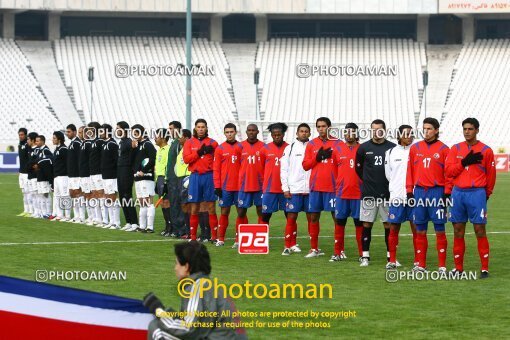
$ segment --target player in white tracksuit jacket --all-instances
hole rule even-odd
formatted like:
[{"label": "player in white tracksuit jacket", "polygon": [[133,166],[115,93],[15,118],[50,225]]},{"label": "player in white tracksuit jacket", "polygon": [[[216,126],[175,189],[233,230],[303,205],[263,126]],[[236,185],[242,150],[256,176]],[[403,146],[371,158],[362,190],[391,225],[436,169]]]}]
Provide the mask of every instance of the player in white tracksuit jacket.
[{"label": "player in white tracksuit jacket", "polygon": [[390,224],[390,233],[388,241],[389,255],[389,261],[385,269],[394,269],[400,265],[396,259],[396,252],[398,244],[398,234],[402,223],[409,220],[413,236],[413,245],[415,252],[415,258],[414,262],[416,262],[416,227],[412,218],[412,207],[407,205],[406,180],[409,152],[413,140],[412,127],[408,125],[400,125],[399,132],[398,145],[386,151],[385,158],[385,175],[389,182],[390,199],[390,203],[388,221]]},{"label": "player in white tracksuit jacket", "polygon": [[280,160],[280,171],[282,187],[286,201],[285,211],[287,220],[285,231],[285,248],[282,255],[289,255],[294,252],[298,253],[302,251],[297,244],[297,219],[299,211],[303,211],[307,214],[308,224],[310,223],[310,216],[308,212],[308,205],[310,171],[305,171],[302,166],[306,146],[308,142],[311,132],[310,125],[303,123],[298,126],[296,134],[298,139],[285,148],[284,153]]}]

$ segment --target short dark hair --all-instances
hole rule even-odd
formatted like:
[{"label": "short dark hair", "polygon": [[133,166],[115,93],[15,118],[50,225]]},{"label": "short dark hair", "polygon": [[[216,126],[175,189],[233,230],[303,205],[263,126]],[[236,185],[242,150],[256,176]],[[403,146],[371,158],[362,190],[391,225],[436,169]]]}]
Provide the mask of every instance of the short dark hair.
[{"label": "short dark hair", "polygon": [[316,121],[316,127],[318,123],[319,122],[321,121],[326,123],[328,127],[331,127],[332,124],[330,119],[327,117],[319,117]]},{"label": "short dark hair", "polygon": [[479,129],[480,124],[478,120],[476,118],[472,117],[463,119],[462,126],[464,126],[464,124],[471,124],[476,128],[474,129]]},{"label": "short dark hair", "polygon": [[137,130],[143,135],[145,132],[145,128],[140,124],[136,124],[131,127],[132,132],[133,131]]},{"label": "short dark hair", "polygon": [[405,129],[411,129],[411,130],[413,129],[412,126],[404,124],[400,126],[399,125],[398,131],[399,131],[397,140],[400,142],[400,140],[403,136],[403,133]]},{"label": "short dark hair", "polygon": [[101,128],[101,124],[98,122],[95,121],[88,123],[87,127],[93,128],[97,130],[99,130]]},{"label": "short dark hair", "polygon": [[191,138],[192,136],[192,134],[190,130],[188,129],[183,129],[181,132],[182,137]]},{"label": "short dark hair", "polygon": [[168,142],[170,136],[169,136],[167,132],[168,130],[164,128],[158,128],[156,131],[156,137],[159,138],[163,138]]},{"label": "short dark hair", "polygon": [[66,129],[68,129],[72,131],[76,132],[77,130],[76,126],[74,124],[70,124],[68,125],[67,125]]},{"label": "short dark hair", "polygon": [[275,130],[281,130],[283,134],[284,133],[287,131],[288,127],[285,123],[272,123],[274,124],[270,124],[267,128],[270,132],[273,132]]},{"label": "short dark hair", "polygon": [[196,120],[194,126],[195,126],[200,123],[204,123],[206,126],[207,128],[207,121],[205,119],[201,118],[200,118]]},{"label": "short dark hair", "polygon": [[372,121],[371,126],[375,124],[378,125],[383,125],[383,129],[386,129],[386,125],[384,121],[381,119],[374,119],[376,120]]},{"label": "short dark hair", "polygon": [[38,133],[36,132],[30,132],[28,135],[28,139],[33,140],[31,141],[35,141],[36,137],[37,139]]},{"label": "short dark hair", "polygon": [[36,139],[37,138],[38,138],[44,142],[46,141],[45,136],[43,135],[37,135]]},{"label": "short dark hair", "polygon": [[116,124],[120,129],[125,130],[129,129],[129,124],[125,121],[120,121]]},{"label": "short dark hair", "polygon": [[28,132],[28,130],[27,129],[22,127],[23,128],[19,128],[18,133],[23,132],[26,136]]},{"label": "short dark hair", "polygon": [[189,270],[190,274],[201,272],[208,276],[211,272],[211,268],[210,257],[209,253],[207,249],[203,244],[196,241],[192,241],[188,242],[183,242],[175,244],[174,248],[178,263],[183,266],[187,264],[189,265]]},{"label": "short dark hair", "polygon": [[439,121],[435,118],[431,117],[428,117],[423,120],[423,124],[429,124],[433,126],[435,130],[436,129],[439,129],[440,125]]},{"label": "short dark hair", "polygon": [[65,139],[64,134],[60,131],[54,131],[53,134],[59,141],[62,145],[63,144],[65,143]]},{"label": "short dark hair", "polygon": [[172,121],[168,124],[170,125],[168,126],[173,125],[175,129],[181,130],[182,128],[182,124],[178,121]]},{"label": "short dark hair", "polygon": [[228,123],[224,126],[224,130],[228,129],[229,128],[233,128],[236,132],[237,130],[237,128],[235,124],[232,123]]},{"label": "short dark hair", "polygon": [[300,124],[299,124],[296,131],[299,131],[300,128],[304,127],[308,129],[310,132],[311,130],[310,126],[306,123],[302,123]]},{"label": "short dark hair", "polygon": [[101,127],[104,131],[105,132],[106,132],[107,137],[111,137],[113,130],[112,126],[108,124],[104,123]]}]

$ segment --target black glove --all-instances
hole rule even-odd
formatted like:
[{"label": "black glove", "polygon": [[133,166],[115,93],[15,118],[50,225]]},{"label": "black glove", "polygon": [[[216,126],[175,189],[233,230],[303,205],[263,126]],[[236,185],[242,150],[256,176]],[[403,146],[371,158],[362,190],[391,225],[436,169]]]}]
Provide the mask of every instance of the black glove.
[{"label": "black glove", "polygon": [[205,144],[202,144],[201,148],[197,151],[198,155],[201,156],[205,155],[206,153],[206,148]]},{"label": "black glove", "polygon": [[450,197],[451,199],[451,194],[444,194],[443,197],[443,203],[445,208],[449,206],[450,206],[449,203]]},{"label": "black glove", "polygon": [[481,152],[474,153],[472,149],[465,158],[461,160],[461,162],[462,166],[466,167],[466,166],[474,164],[480,164],[483,158],[483,156],[481,153]]},{"label": "black glove", "polygon": [[162,196],[164,196],[168,194],[168,184],[165,182],[163,187]]},{"label": "black glove", "polygon": [[411,193],[407,193],[407,200],[409,200],[414,199],[414,195],[411,191]]},{"label": "black glove", "polygon": [[486,203],[488,201],[490,197],[488,196],[486,196]]},{"label": "black glove", "polygon": [[316,156],[316,160],[317,162],[321,162],[324,159],[325,151],[322,146],[318,151]]},{"label": "black glove", "polygon": [[208,154],[212,154],[214,151],[214,149],[212,145],[208,145],[203,149],[205,149],[205,153]]},{"label": "black glove", "polygon": [[220,188],[215,188],[215,195],[221,199],[222,197],[222,189]]},{"label": "black glove", "polygon": [[333,150],[330,148],[329,148],[324,151],[324,155],[323,159],[327,159],[331,158]]},{"label": "black glove", "polygon": [[157,308],[161,308],[164,309],[164,307],[160,300],[153,294],[155,293],[149,292],[143,299],[143,305],[148,308],[150,312],[154,314]]}]

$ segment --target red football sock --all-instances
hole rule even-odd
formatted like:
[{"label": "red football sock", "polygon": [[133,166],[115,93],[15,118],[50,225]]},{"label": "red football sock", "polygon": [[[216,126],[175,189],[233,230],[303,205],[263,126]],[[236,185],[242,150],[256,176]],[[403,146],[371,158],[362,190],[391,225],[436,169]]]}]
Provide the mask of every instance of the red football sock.
[{"label": "red football sock", "polygon": [[219,234],[218,236],[220,241],[224,241],[225,236],[228,225],[229,220],[229,216],[227,215],[222,215],[224,214],[220,215],[219,226]]},{"label": "red football sock", "polygon": [[342,225],[335,224],[334,239],[335,239],[334,248],[334,254],[336,255],[340,255],[341,251],[345,250],[344,249],[344,244],[345,226],[340,226]]},{"label": "red football sock", "polygon": [[362,256],[362,238],[363,226],[356,226],[355,228],[356,236],[356,240],[358,248],[358,252],[360,257]]},{"label": "red football sock", "polygon": [[444,232],[440,232],[436,233],[436,247],[438,254],[438,266],[441,267],[446,267],[447,246],[447,238]]},{"label": "red football sock", "polygon": [[215,213],[213,214],[209,214],[209,223],[211,231],[211,239],[213,240],[217,240],[218,226],[218,221],[217,214]]},{"label": "red football sock", "polygon": [[309,231],[310,237],[311,249],[319,250],[318,249],[318,238],[320,229],[320,225],[319,222],[313,223],[312,221],[310,224],[310,233]]},{"label": "red football sock", "polygon": [[477,241],[478,243],[477,245],[481,263],[481,270],[485,270],[488,271],[489,259],[489,245],[488,240],[486,236],[482,237],[477,237]]},{"label": "red football sock", "polygon": [[417,237],[417,246],[418,250],[417,251],[419,266],[423,268],[426,268],[426,260],[428,245],[427,235],[425,234],[418,234]]},{"label": "red football sock", "polygon": [[414,263],[418,262],[417,245],[417,235],[416,230],[412,230],[413,237],[413,241],[414,257]]},{"label": "red football sock", "polygon": [[238,239],[239,227],[240,224],[244,224],[243,223],[244,218],[240,217],[237,217],[236,219],[236,223],[235,238],[235,242],[238,243]]},{"label": "red football sock", "polygon": [[390,232],[388,241],[389,243],[390,262],[396,263],[397,244],[398,245],[399,232],[400,231],[391,229]]},{"label": "red football sock", "polygon": [[263,219],[260,215],[258,218],[258,224],[266,224],[263,220]]},{"label": "red football sock", "polygon": [[463,237],[461,238],[455,238],[454,236],[454,242],[453,249],[455,268],[459,271],[463,271],[463,264],[465,249],[465,241]]},{"label": "red football sock", "polygon": [[293,220],[292,231],[292,241],[291,246],[295,246],[297,243],[297,221],[295,220]]},{"label": "red football sock", "polygon": [[197,214],[191,214],[190,219],[190,239],[192,240],[196,240],[197,231],[199,224],[199,215]]},{"label": "red football sock", "polygon": [[294,219],[290,219],[288,218],[286,223],[284,239],[285,243],[285,248],[290,248],[292,245],[293,223],[294,225],[295,221]]}]

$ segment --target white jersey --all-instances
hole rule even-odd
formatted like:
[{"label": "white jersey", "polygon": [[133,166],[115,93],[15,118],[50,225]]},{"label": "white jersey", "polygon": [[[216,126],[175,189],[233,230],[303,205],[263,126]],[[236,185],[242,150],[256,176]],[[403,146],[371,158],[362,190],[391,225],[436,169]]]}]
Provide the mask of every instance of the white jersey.
[{"label": "white jersey", "polygon": [[406,193],[406,184],[407,168],[409,156],[410,146],[405,146],[398,145],[385,152],[385,173],[386,177],[389,182],[390,201],[401,199],[405,200],[407,196]]},{"label": "white jersey", "polygon": [[280,161],[280,170],[282,189],[284,192],[288,191],[292,194],[307,194],[311,191],[309,190],[310,170],[306,172],[303,168],[302,163],[304,156],[306,146],[308,142],[301,142],[297,140],[286,147]]}]

